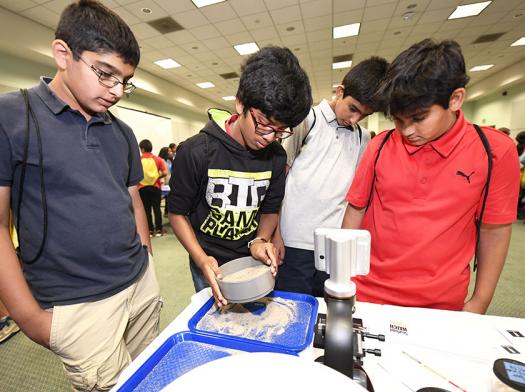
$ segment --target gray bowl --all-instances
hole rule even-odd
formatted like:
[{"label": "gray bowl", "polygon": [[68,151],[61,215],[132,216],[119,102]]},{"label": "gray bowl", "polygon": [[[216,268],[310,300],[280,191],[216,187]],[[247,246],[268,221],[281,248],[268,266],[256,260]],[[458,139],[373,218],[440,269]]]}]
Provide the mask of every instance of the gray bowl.
[{"label": "gray bowl", "polygon": [[227,301],[233,303],[245,303],[254,301],[263,297],[272,291],[275,285],[275,279],[271,273],[270,266],[268,266],[250,256],[236,259],[224,264],[220,268],[223,277],[217,281],[222,294]]}]

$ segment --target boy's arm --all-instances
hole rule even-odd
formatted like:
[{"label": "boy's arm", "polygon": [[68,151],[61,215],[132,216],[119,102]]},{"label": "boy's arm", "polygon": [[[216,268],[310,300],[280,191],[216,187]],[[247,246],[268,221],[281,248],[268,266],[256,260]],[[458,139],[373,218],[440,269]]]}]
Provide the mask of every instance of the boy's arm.
[{"label": "boy's arm", "polygon": [[147,220],[142,201],[139,193],[137,185],[128,187],[128,191],[131,197],[136,225],[137,231],[141,240],[142,244],[147,246],[150,254],[153,255],[153,252],[149,235],[149,230]]},{"label": "boy's arm", "polygon": [[45,347],[49,346],[50,333],[51,327],[52,313],[46,311],[41,308],[33,296],[25,279],[17,256],[14,249],[9,229],[9,218],[11,187],[0,187],[0,294],[0,298],[8,310],[11,316],[29,338]]},{"label": "boy's arm", "polygon": [[342,226],[343,229],[358,229],[361,227],[361,223],[365,212],[366,211],[365,207],[361,208],[356,207],[348,203],[343,219]]},{"label": "boy's arm", "polygon": [[495,289],[506,259],[510,241],[512,228],[512,224],[503,224],[499,225],[493,224],[482,224],[480,234],[478,253],[478,267],[473,295],[465,304],[463,310],[475,313],[484,314],[489,306],[494,294]]},{"label": "boy's arm", "polygon": [[201,246],[196,237],[195,233],[187,216],[178,214],[169,213],[169,221],[173,231],[181,243],[188,252],[191,258],[200,269],[211,287],[216,302],[219,307],[228,303],[223,296],[216,281],[216,277],[220,277],[220,270],[217,261],[214,257],[207,255]]},{"label": "boy's arm", "polygon": [[250,247],[250,250],[252,257],[270,265],[273,276],[277,275],[278,264],[277,255],[277,251],[273,243],[269,242],[278,225],[279,217],[279,213],[267,213],[261,215],[256,237],[262,240],[254,240]]}]

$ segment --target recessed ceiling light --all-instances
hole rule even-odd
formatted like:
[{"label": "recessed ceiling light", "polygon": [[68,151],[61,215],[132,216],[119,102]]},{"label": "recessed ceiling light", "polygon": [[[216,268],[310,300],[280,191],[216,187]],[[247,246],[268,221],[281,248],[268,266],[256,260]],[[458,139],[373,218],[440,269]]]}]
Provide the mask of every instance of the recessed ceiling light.
[{"label": "recessed ceiling light", "polygon": [[166,58],[168,59],[164,59],[153,62],[164,69],[169,69],[174,68],[181,67],[181,64],[178,63],[174,60],[170,58]]},{"label": "recessed ceiling light", "polygon": [[493,67],[495,65],[493,64],[489,64],[485,65],[481,65],[475,66],[469,70],[471,72],[484,71],[489,69]]},{"label": "recessed ceiling light", "polygon": [[415,12],[409,11],[411,12],[407,12],[402,15],[402,19],[405,21],[411,20],[416,14]]},{"label": "recessed ceiling light", "polygon": [[255,42],[250,42],[252,43],[247,43],[235,45],[234,48],[240,55],[246,55],[254,53],[260,50],[259,49],[259,48]]},{"label": "recessed ceiling light", "polygon": [[525,45],[525,37],[521,37],[521,38],[511,44],[510,46],[520,46]]},{"label": "recessed ceiling light", "polygon": [[226,0],[192,0],[196,7],[201,8],[210,5],[218,3],[225,1]]},{"label": "recessed ceiling light", "polygon": [[236,97],[234,96],[223,96],[222,99],[226,101],[232,101],[236,99]]},{"label": "recessed ceiling light", "polygon": [[355,24],[350,24],[341,26],[337,26],[333,28],[333,39],[343,38],[344,37],[355,36],[359,34],[360,24],[361,23],[353,23]]},{"label": "recessed ceiling light", "polygon": [[482,11],[493,1],[485,1],[481,2],[464,5],[457,6],[453,13],[447,19],[454,19],[461,18],[478,15]]},{"label": "recessed ceiling light", "polygon": [[352,66],[352,60],[348,61],[344,61],[338,62],[332,64],[332,69],[335,69],[348,68]]},{"label": "recessed ceiling light", "polygon": [[204,89],[216,87],[215,86],[213,83],[209,82],[202,82],[200,83],[196,83],[197,86]]},{"label": "recessed ceiling light", "polygon": [[145,13],[146,14],[151,14],[152,12],[153,11],[149,8],[143,7],[145,8],[141,8],[141,12]]}]

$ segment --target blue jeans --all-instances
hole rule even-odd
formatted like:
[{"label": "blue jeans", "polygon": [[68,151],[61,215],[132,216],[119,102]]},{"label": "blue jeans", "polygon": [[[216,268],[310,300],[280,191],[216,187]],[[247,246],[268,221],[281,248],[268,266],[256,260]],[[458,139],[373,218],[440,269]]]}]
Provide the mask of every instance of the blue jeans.
[{"label": "blue jeans", "polygon": [[282,264],[279,268],[275,288],[276,290],[287,291],[309,294],[320,297],[324,296],[324,282],[330,276],[322,271],[315,270],[314,251],[296,248],[285,247],[285,257]]},{"label": "blue jeans", "polygon": [[194,262],[190,256],[189,261],[190,270],[194,286],[196,292],[198,292],[205,288],[209,287],[209,285],[204,276],[201,270]]}]

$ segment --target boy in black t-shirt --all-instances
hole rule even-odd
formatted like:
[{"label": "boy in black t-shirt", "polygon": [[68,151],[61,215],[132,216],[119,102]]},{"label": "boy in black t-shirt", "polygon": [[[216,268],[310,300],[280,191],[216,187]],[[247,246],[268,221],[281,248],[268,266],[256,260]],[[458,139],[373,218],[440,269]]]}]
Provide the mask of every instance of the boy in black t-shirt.
[{"label": "boy in black t-shirt", "polygon": [[221,294],[215,278],[220,272],[219,265],[236,258],[248,255],[272,265],[272,273],[277,273],[277,260],[275,248],[269,241],[277,225],[279,211],[284,192],[286,154],[277,141],[291,135],[290,127],[294,127],[306,117],[312,102],[310,85],[307,75],[301,68],[296,57],[287,48],[267,47],[249,57],[243,66],[236,98],[236,114],[214,109],[209,111],[210,120],[200,133],[188,139],[178,149],[174,163],[175,169],[170,181],[171,192],[168,197],[169,219],[175,233],[189,254],[193,280],[197,292],[210,284],[217,304],[221,306],[227,302]]}]

